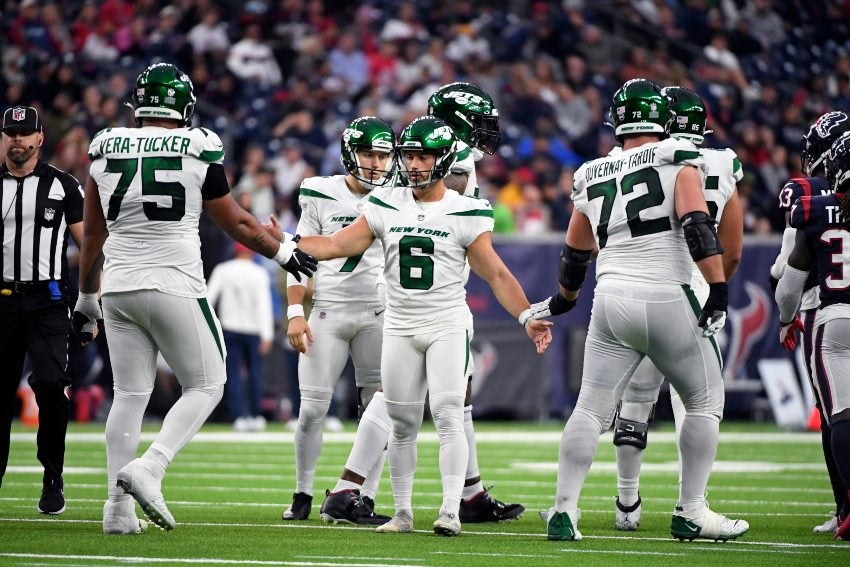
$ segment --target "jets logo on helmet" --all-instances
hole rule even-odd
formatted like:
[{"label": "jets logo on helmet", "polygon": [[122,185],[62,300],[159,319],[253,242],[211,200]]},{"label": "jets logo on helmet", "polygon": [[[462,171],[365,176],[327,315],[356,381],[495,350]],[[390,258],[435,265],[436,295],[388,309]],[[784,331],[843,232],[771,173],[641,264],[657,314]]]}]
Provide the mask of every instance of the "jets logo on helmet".
[{"label": "jets logo on helmet", "polygon": [[676,86],[662,88],[662,94],[667,98],[669,107],[669,119],[665,127],[668,134],[673,137],[687,140],[698,146],[704,142],[704,135],[712,131],[706,129],[707,117],[707,112],[704,102],[698,94],[687,88]]},{"label": "jets logo on helmet", "polygon": [[[399,154],[399,176],[404,184],[417,188],[426,187],[445,177],[449,172],[456,159],[456,136],[453,129],[441,119],[434,116],[423,116],[414,120],[402,131],[396,149]],[[435,155],[435,160],[428,175],[420,177],[422,172],[418,170],[415,183],[411,178],[410,174],[412,170],[408,170],[404,157],[407,152],[421,152]]]},{"label": "jets logo on helmet", "polygon": [[157,63],[146,68],[138,77],[136,82],[134,112],[138,123],[145,118],[164,118],[178,120],[182,126],[190,125],[194,110],[196,99],[190,78],[174,65],[166,63]]},{"label": "jets logo on helmet", "polygon": [[[386,185],[392,177],[395,167],[394,142],[395,136],[394,132],[389,124],[378,118],[370,116],[356,118],[343,132],[341,138],[341,149],[340,160],[347,173],[357,179],[364,188],[371,190],[376,187]],[[382,154],[386,154],[386,162],[382,168],[368,167],[362,161],[360,152],[370,152]]]},{"label": "jets logo on helmet", "polygon": [[808,176],[815,176],[824,165],[830,148],[837,139],[846,132],[850,130],[850,116],[843,111],[832,111],[822,115],[810,126],[809,130],[803,137],[801,143],[801,166]]},{"label": "jets logo on helmet", "polygon": [[618,142],[622,143],[624,136],[651,133],[659,133],[662,137],[666,135],[665,126],[668,120],[668,100],[662,93],[661,87],[648,79],[633,79],[626,82],[614,95],[608,115],[615,130],[615,136]]},{"label": "jets logo on helmet", "polygon": [[455,136],[468,145],[489,154],[494,154],[500,140],[499,123],[499,114],[494,105],[492,97],[484,90],[469,83],[457,82],[445,85],[436,90],[428,100],[428,114],[439,118],[451,127]]}]

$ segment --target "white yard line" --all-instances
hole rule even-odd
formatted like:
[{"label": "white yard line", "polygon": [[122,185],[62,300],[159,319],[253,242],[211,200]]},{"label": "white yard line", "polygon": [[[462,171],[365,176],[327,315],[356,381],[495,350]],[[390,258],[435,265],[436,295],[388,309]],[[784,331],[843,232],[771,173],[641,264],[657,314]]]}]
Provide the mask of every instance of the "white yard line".
[{"label": "white yard line", "polygon": [[95,562],[142,563],[174,563],[207,565],[211,564],[222,565],[263,565],[274,566],[278,565],[289,566],[325,566],[368,567],[422,567],[422,564],[378,563],[371,561],[364,563],[353,563],[349,561],[339,562],[249,560],[213,558],[175,558],[128,556],[102,556],[66,554],[4,553],[0,553],[0,557],[44,559],[77,559]]},{"label": "white yard line", "polygon": [[[821,433],[805,432],[750,433],[734,432],[726,433],[720,432],[720,443],[755,443],[786,444],[790,443],[821,444]],[[193,443],[294,443],[294,432],[260,432],[248,433],[226,432],[209,432],[201,431],[193,439]],[[478,443],[547,443],[556,444],[560,442],[562,431],[521,432],[517,431],[476,431],[476,439]],[[104,433],[100,432],[85,433],[76,432],[67,434],[66,442],[104,442]],[[355,431],[337,433],[324,433],[324,443],[353,443]],[[35,442],[36,432],[17,432],[11,434],[11,442]],[[652,432],[652,440],[659,442],[675,442],[674,432]],[[417,440],[427,443],[438,443],[437,432],[421,432]],[[143,432],[140,438],[142,442],[154,441],[157,432]],[[612,440],[612,433],[608,432],[602,435],[602,442]]]}]

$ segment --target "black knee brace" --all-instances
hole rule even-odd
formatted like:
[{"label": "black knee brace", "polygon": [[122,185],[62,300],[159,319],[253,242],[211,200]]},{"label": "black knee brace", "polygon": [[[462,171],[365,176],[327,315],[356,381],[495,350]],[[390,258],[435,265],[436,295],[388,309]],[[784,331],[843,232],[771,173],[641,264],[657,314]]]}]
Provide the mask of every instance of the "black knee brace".
[{"label": "black knee brace", "polygon": [[643,450],[646,448],[648,439],[648,423],[643,423],[622,418],[618,414],[615,420],[613,442],[614,446],[630,445]]}]

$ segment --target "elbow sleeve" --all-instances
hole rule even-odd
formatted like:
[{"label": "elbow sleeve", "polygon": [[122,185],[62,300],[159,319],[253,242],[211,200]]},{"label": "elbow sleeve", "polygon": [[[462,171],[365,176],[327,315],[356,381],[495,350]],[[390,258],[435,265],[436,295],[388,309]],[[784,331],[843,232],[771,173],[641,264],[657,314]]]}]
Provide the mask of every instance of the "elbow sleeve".
[{"label": "elbow sleeve", "polygon": [[723,250],[720,245],[717,236],[715,220],[710,217],[707,213],[700,211],[695,211],[686,214],[680,219],[688,247],[693,260],[697,262],[707,257],[714,255],[721,254]]}]

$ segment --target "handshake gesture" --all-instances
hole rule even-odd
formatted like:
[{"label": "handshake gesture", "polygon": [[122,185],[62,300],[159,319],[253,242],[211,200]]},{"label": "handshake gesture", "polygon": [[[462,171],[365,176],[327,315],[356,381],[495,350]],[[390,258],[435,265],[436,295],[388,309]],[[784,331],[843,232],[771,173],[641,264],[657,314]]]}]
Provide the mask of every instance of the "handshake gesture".
[{"label": "handshake gesture", "polygon": [[276,219],[272,216],[269,224],[263,224],[269,234],[281,242],[280,248],[277,253],[273,258],[282,268],[293,275],[298,282],[301,282],[301,273],[310,278],[318,267],[317,260],[311,255],[297,248],[297,244],[300,239],[300,235],[293,235],[282,231],[279,224]]}]

